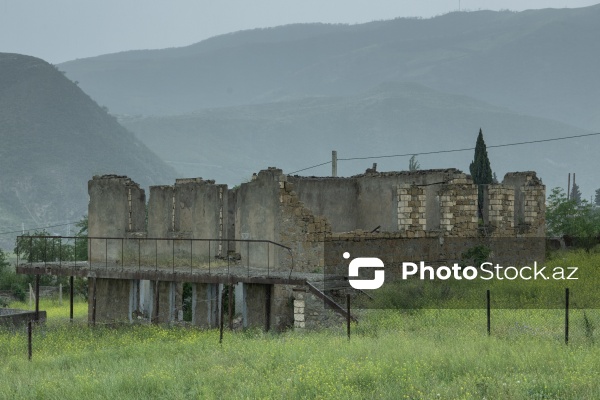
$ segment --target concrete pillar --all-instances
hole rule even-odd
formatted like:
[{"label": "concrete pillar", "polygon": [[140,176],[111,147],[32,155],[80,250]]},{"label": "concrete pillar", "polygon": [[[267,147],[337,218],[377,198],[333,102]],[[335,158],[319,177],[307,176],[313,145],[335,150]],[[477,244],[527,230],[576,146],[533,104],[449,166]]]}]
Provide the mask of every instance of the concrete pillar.
[{"label": "concrete pillar", "polygon": [[[137,281],[126,279],[112,279],[96,278],[96,291],[95,295],[96,299],[96,309],[95,311],[97,323],[132,322],[132,312],[137,308]],[[88,321],[92,321],[94,289],[94,285],[90,285],[89,289],[88,304]]]},{"label": "concrete pillar", "polygon": [[204,328],[214,328],[218,327],[219,317],[219,284],[203,283],[198,283],[192,285],[192,324]]},{"label": "concrete pillar", "polygon": [[271,313],[272,309],[270,300],[268,301],[272,296],[273,285],[257,284],[244,284],[244,295],[243,322],[243,327],[257,327],[265,329],[271,327]]},{"label": "concrete pillar", "polygon": [[138,282],[139,290],[139,304],[138,308],[145,318],[150,318],[151,314],[152,306],[152,286],[150,280],[142,280]]},{"label": "concrete pillar", "polygon": [[241,314],[242,316],[242,321],[246,320],[245,319],[244,315],[245,311],[244,304],[244,283],[240,282],[235,285],[234,284],[235,302],[235,306],[236,314]]},{"label": "concrete pillar", "polygon": [[[158,290],[156,290],[156,281],[150,281],[151,291],[150,312],[149,314],[152,321],[158,323],[169,323],[178,320],[178,312],[181,308],[180,304],[178,305],[176,301],[182,297],[177,295],[177,288],[178,284],[175,282],[170,282],[158,281]],[[158,304],[158,312],[157,314],[156,307]],[[158,295],[158,301],[157,303],[156,295]]]}]

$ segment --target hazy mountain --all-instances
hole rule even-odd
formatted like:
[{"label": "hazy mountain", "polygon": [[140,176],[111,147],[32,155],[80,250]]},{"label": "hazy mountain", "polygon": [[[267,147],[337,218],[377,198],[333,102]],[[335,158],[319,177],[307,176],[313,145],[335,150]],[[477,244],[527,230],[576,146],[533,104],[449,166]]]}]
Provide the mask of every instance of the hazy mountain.
[{"label": "hazy mountain", "polygon": [[[331,160],[331,150],[337,150],[340,158],[419,153],[473,147],[481,126],[487,146],[584,134],[589,132],[556,121],[523,115],[469,97],[439,92],[420,85],[387,83],[357,95],[332,97],[319,97],[273,103],[209,109],[178,116],[127,118],[120,122],[178,169],[182,176],[200,176],[231,184],[236,184],[251,177],[252,173],[268,166],[279,166],[287,173]],[[509,171],[535,170],[549,188],[560,185],[566,186],[566,172],[577,172],[577,181],[587,197],[600,185],[596,172],[600,166],[597,152],[599,136],[579,139],[488,149],[493,170],[500,179]],[[341,176],[361,173],[375,161],[380,170],[403,170],[408,168],[408,157],[339,161],[338,170]],[[474,154],[470,151],[417,156],[422,169],[456,167],[466,172]],[[331,165],[303,171],[303,175],[330,175]]]},{"label": "hazy mountain", "polygon": [[[87,211],[87,182],[93,175],[107,173],[126,174],[143,185],[172,182],[175,172],[100,107],[53,66],[37,58],[15,54],[0,53],[0,172],[0,233],[20,229],[22,221],[26,228],[79,220]],[[6,235],[1,235],[0,240],[10,240]],[[50,231],[63,232],[56,228]]]},{"label": "hazy mountain", "polygon": [[187,47],[162,50],[127,52],[68,62],[60,65],[91,97],[117,114],[165,115],[192,112],[198,109],[286,100],[308,96],[334,96],[355,94],[385,82],[416,82],[441,91],[466,95],[522,113],[556,119],[586,129],[597,130],[600,125],[600,76],[597,72],[600,66],[600,5],[577,9],[550,9],[519,12],[457,12],[430,19],[399,19],[356,25],[305,24],[238,32],[213,38]]}]

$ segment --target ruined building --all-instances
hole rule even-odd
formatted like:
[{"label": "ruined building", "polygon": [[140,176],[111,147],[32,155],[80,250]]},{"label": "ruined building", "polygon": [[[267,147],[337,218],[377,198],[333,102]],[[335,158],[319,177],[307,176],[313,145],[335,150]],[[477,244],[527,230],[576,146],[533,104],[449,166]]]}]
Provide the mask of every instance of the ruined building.
[{"label": "ruined building", "polygon": [[[328,241],[382,238],[422,241],[412,252],[426,252],[429,258],[450,260],[457,257],[444,241],[455,237],[473,241],[493,237],[544,237],[545,188],[534,172],[507,173],[502,183],[484,186],[483,220],[478,220],[477,187],[467,175],[455,169],[402,172],[371,172],[348,178],[287,176],[280,169],[270,168],[257,173],[251,181],[234,188],[201,179],[178,179],[173,186],[151,186],[147,205],[145,191],[126,176],[95,176],[89,183],[89,263],[76,268],[67,264],[46,263],[42,272],[39,265],[20,264],[19,273],[76,274],[89,277],[89,319],[95,321],[131,321],[138,319],[166,322],[184,319],[184,308],[190,314],[189,323],[205,327],[217,327],[221,314],[230,320],[239,315],[241,325],[283,329],[292,325],[298,328],[318,326],[328,314],[344,314],[343,309],[318,311],[329,300],[317,286],[326,262],[325,247]],[[514,252],[540,252],[544,249],[515,248]]]}]

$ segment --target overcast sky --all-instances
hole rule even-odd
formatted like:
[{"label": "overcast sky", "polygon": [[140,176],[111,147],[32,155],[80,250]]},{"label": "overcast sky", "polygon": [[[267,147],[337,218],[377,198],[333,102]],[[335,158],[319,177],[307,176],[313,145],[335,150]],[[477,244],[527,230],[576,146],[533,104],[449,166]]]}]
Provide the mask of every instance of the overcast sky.
[{"label": "overcast sky", "polygon": [[[12,52],[33,55],[54,63],[126,50],[175,47],[188,45],[216,35],[247,29],[303,22],[360,23],[376,20],[415,16],[426,18],[458,10],[459,0],[209,0],[16,0],[0,0],[0,52]],[[460,0],[460,6],[462,10],[490,9],[494,10],[507,9],[517,11],[535,8],[571,8],[588,6],[600,2],[596,0]]]}]

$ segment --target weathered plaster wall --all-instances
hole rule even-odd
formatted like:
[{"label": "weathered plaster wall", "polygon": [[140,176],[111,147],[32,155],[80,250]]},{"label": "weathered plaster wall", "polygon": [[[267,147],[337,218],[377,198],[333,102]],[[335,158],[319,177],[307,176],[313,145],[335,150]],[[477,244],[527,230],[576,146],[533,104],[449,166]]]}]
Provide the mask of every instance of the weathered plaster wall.
[{"label": "weathered plaster wall", "polygon": [[88,320],[93,321],[94,305],[94,296],[95,298],[95,322],[100,323],[130,322],[132,319],[132,313],[134,310],[134,287],[131,280],[127,279],[112,279],[92,278],[89,283],[88,288]]},{"label": "weathered plaster wall", "polygon": [[[135,232],[145,231],[145,192],[137,184],[127,177],[112,175],[96,176],[88,182],[88,191],[90,198],[88,209],[88,232],[90,237],[114,237],[121,238],[126,237]],[[89,248],[90,260],[94,262],[104,262],[107,258],[110,263],[121,259],[121,247],[114,244],[109,247],[104,240],[92,240]]]}]

